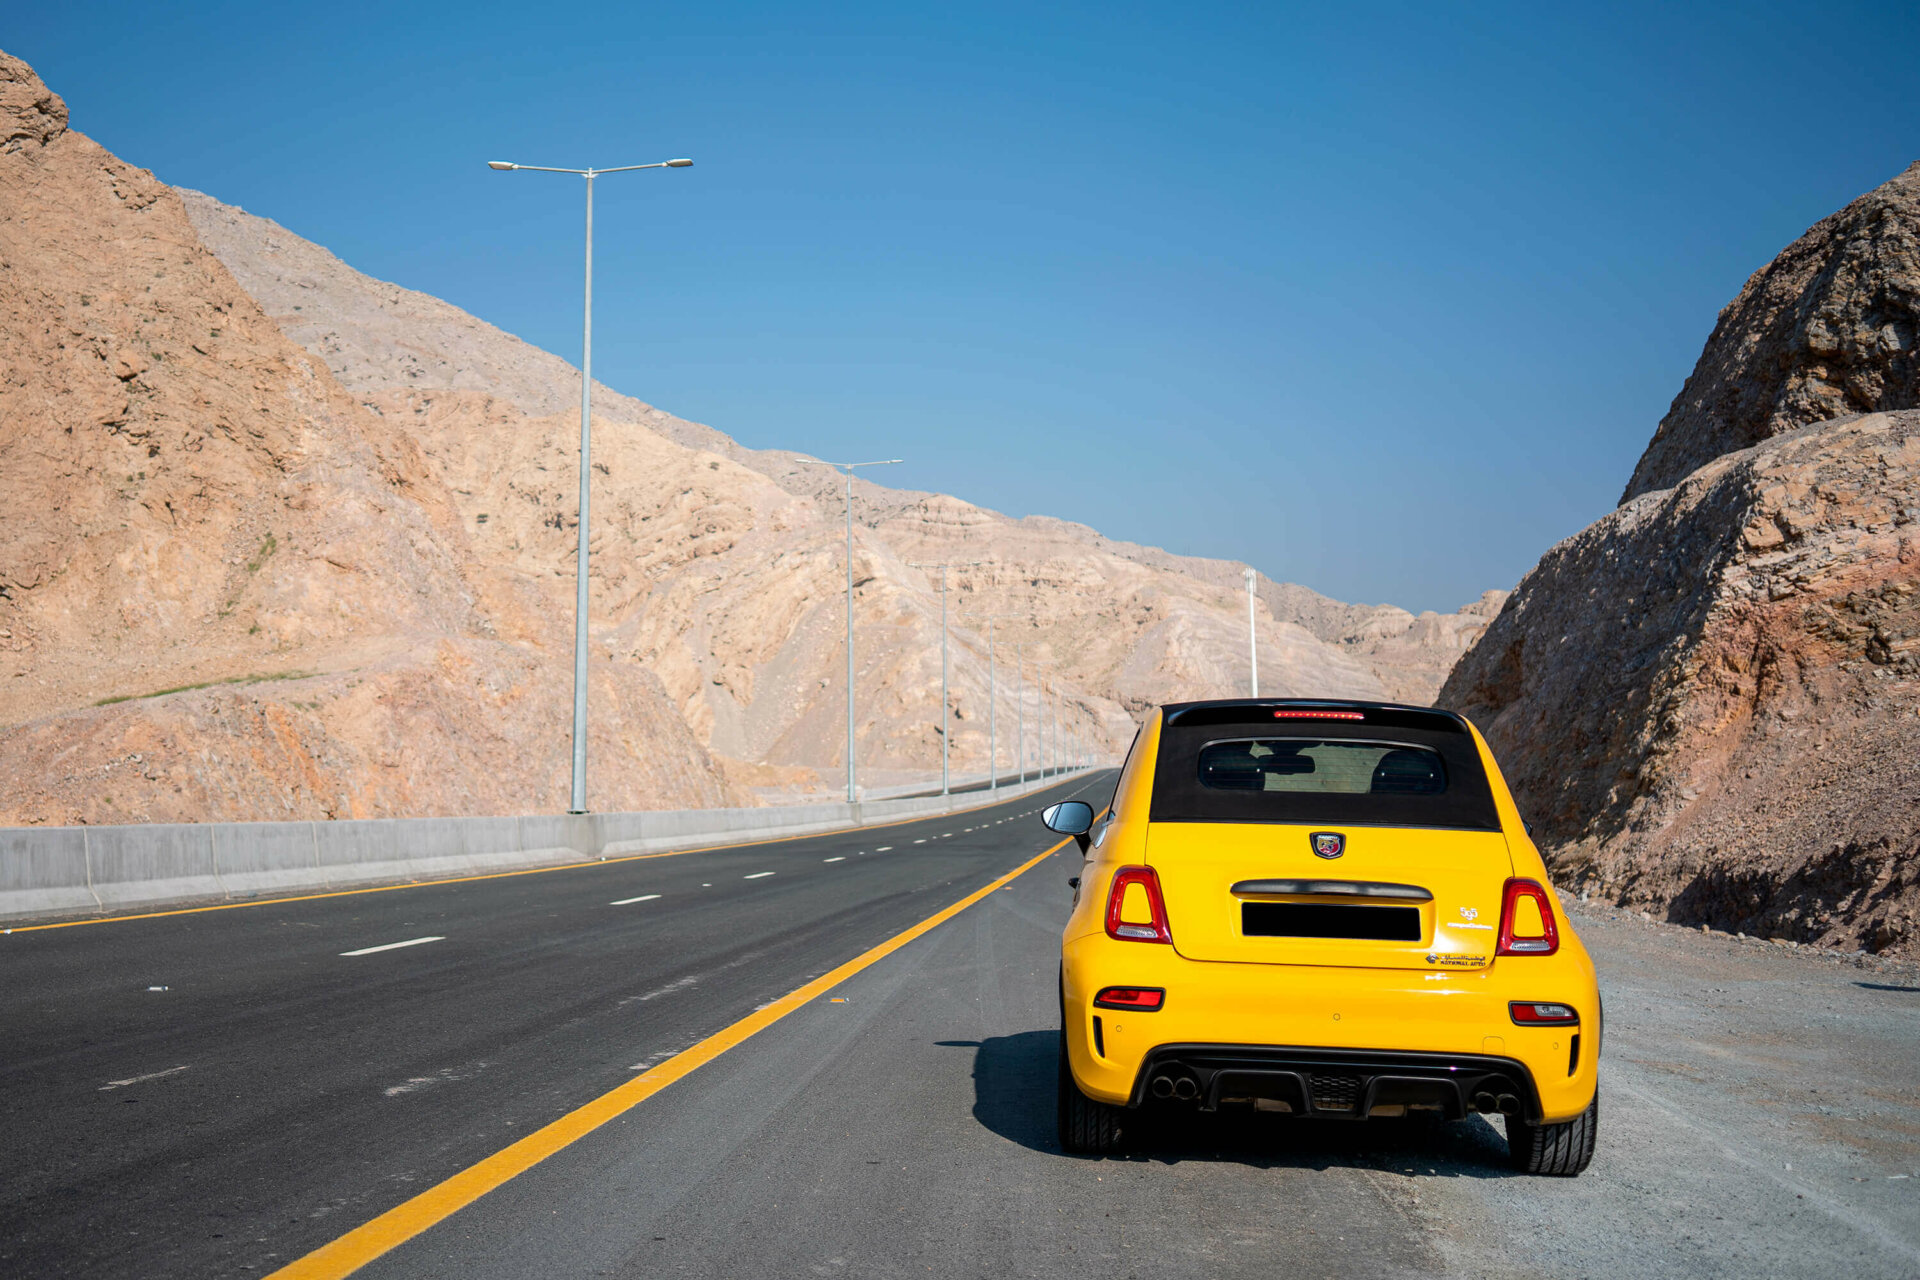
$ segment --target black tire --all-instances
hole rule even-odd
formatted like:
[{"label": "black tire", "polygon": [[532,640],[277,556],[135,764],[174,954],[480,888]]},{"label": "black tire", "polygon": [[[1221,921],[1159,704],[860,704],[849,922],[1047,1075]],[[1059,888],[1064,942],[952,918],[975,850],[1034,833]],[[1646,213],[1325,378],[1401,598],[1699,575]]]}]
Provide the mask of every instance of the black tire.
[{"label": "black tire", "polygon": [[1121,1149],[1124,1108],[1089,1098],[1080,1090],[1073,1078],[1068,1061],[1066,1038],[1063,1030],[1060,1040],[1057,1113],[1059,1141],[1063,1150],[1069,1154],[1099,1156],[1111,1154]]},{"label": "black tire", "polygon": [[1507,1131],[1511,1162],[1518,1171],[1533,1175],[1567,1177],[1577,1176],[1589,1166],[1595,1151],[1598,1119],[1598,1090],[1585,1111],[1573,1120],[1556,1124],[1532,1125],[1516,1117],[1508,1118]]}]

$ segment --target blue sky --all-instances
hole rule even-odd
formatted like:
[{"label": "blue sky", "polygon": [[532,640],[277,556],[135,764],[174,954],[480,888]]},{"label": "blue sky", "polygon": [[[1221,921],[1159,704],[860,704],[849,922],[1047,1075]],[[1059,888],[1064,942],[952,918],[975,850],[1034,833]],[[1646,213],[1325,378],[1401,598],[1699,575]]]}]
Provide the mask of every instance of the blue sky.
[{"label": "blue sky", "polygon": [[1920,158],[1920,81],[1902,61],[1920,45],[1920,5],[1084,5],[162,5],[103,2],[14,14],[0,39],[70,101],[75,127],[158,175],[275,219],[369,273],[441,296],[572,361],[579,357],[579,180],[487,171],[484,160],[603,166],[690,155],[694,169],[609,176],[596,195],[596,372],[609,384],[758,445],[839,457],[907,457],[886,479],[1020,514],[1043,512],[1180,552],[1234,557],[1341,598],[1445,609],[1518,578],[1548,545],[1609,510],[1715,320],[1746,277],[1812,223]]}]

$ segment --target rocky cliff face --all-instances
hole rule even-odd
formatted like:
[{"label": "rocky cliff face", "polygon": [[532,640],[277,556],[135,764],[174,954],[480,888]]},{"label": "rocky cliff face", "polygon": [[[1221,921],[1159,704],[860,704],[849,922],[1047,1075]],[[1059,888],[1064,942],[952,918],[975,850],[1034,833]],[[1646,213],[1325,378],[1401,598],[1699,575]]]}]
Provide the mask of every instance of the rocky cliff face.
[{"label": "rocky cliff face", "polygon": [[[1727,378],[1722,403],[1764,405],[1757,444],[1727,452],[1710,432],[1691,440],[1709,456],[1675,483],[1647,491],[1547,553],[1448,678],[1438,701],[1476,719],[1497,751],[1557,875],[1583,888],[1675,919],[1825,945],[1914,952],[1920,942],[1920,538],[1920,411],[1845,416],[1791,429],[1783,413],[1816,413],[1825,376],[1757,356],[1744,376],[1729,349],[1711,344],[1688,390]],[[1878,228],[1881,247],[1898,237],[1892,201],[1867,219],[1868,198],[1820,225],[1855,227],[1820,239],[1826,258],[1807,257],[1819,227],[1754,278],[1728,317],[1765,294],[1777,313],[1798,315],[1804,333],[1821,317],[1887,315],[1888,272],[1863,270],[1862,228]],[[1848,387],[1910,386],[1912,340],[1898,330],[1875,349],[1856,341]],[[1646,457],[1685,466],[1671,415]],[[1807,296],[1790,297],[1782,281],[1799,280]]]},{"label": "rocky cliff face", "polygon": [[[552,656],[567,640],[535,598],[474,562],[455,504],[411,436],[354,403],[319,362],[288,340],[200,241],[174,191],[67,128],[65,106],[18,59],[0,58],[0,509],[0,823],[264,818],[551,808],[554,767],[565,762],[564,685]],[[651,678],[637,670],[608,678],[607,789],[633,803],[720,803],[725,782]]]},{"label": "rocky cliff face", "polygon": [[[352,391],[373,399],[394,392],[478,391],[532,418],[567,414],[577,394],[578,372],[564,361],[430,296],[370,278],[281,226],[193,191],[181,195],[203,239],[286,332],[319,358]],[[1347,605],[1297,585],[1262,579],[1258,591],[1274,622],[1300,628],[1271,660],[1300,663],[1291,688],[1341,688],[1356,696],[1387,696],[1420,703],[1431,701],[1448,669],[1491,617],[1505,593],[1492,593],[1455,614],[1414,614],[1390,605]],[[854,487],[857,520],[867,528],[902,531],[916,523],[939,525],[958,510],[973,548],[998,538],[1015,560],[1025,544],[1069,547],[1104,564],[1121,561],[1189,591],[1198,583],[1210,603],[1242,589],[1241,564],[1186,556],[1107,538],[1086,527],[1041,516],[1015,520],[939,495],[894,489],[857,477]],[[691,422],[595,383],[595,421],[637,426],[762,475],[793,495],[814,499],[827,519],[842,509],[841,480],[790,450],[750,450],[705,424]],[[1245,644],[1240,641],[1198,660],[1199,666],[1227,669]],[[1145,690],[1116,690],[1120,701],[1147,706]],[[1218,618],[1205,630],[1225,636],[1234,629],[1231,618]],[[1318,654],[1309,640],[1317,640],[1345,655]],[[1263,671],[1286,677],[1263,656]],[[1336,686],[1316,683],[1336,671]],[[1244,688],[1245,662],[1236,678]]]},{"label": "rocky cliff face", "polygon": [[1493,743],[1558,875],[1619,901],[1661,910],[1676,920],[1833,945],[1913,949],[1920,898],[1920,412],[1908,411],[1818,423],[1711,462],[1675,487],[1639,497],[1551,550],[1518,587],[1511,603],[1447,682],[1441,701],[1473,717]]},{"label": "rocky cliff face", "polygon": [[1722,313],[1699,361],[1634,471],[1622,500],[1673,485],[1711,459],[1812,422],[1865,412],[1920,407],[1920,161],[1900,175],[1817,224],[1754,275]]},{"label": "rocky cliff face", "polygon": [[[571,676],[576,374],[567,364],[435,299],[369,279],[276,225],[160,183],[67,129],[65,107],[23,64],[0,55],[0,492],[9,512],[0,545],[0,824],[541,811],[564,803]],[[605,389],[597,392],[590,795],[596,809],[713,805],[837,788],[843,778],[844,562],[839,479],[790,452],[747,450],[717,431]],[[929,561],[971,562],[950,575],[953,767],[964,773],[1038,754],[1043,686],[1049,727],[1105,752],[1125,746],[1138,711],[1157,702],[1244,690],[1246,630],[1240,566],[1115,542],[1063,520],[1010,518],[954,499],[855,482],[861,780],[869,786],[926,779],[940,764],[940,603]],[[1447,656],[1486,619],[1344,605],[1287,584],[1261,583],[1262,691],[1337,696],[1430,697]]]},{"label": "rocky cliff face", "polygon": [[[1069,728],[1110,748],[1125,744],[1135,712],[1170,698],[1239,692],[1247,681],[1241,566],[1114,541],[1084,527],[1042,516],[1015,520],[946,496],[892,489],[856,480],[859,663],[873,678],[860,736],[867,777],[877,782],[924,776],[938,763],[938,579],[913,563],[978,561],[951,576],[954,767],[984,770],[991,736],[1009,765],[1021,706],[1007,694],[1018,644],[1029,685],[1038,658],[1070,707]],[[603,483],[614,506],[596,546],[595,600],[611,651],[656,671],[678,700],[685,717],[739,777],[783,784],[836,778],[843,731],[841,494],[837,477],[790,452],[746,449],[717,431],[613,392],[596,389],[596,460],[609,460]],[[511,547],[523,570],[561,590],[569,580],[571,534],[522,527],[506,539],[504,520],[565,518],[574,428],[566,412],[578,377],[567,364],[434,299],[368,278],[278,225],[189,191],[182,195],[205,241],[284,327],[366,402],[415,435],[461,505],[485,555]],[[1449,616],[1343,604],[1294,585],[1261,581],[1262,691],[1429,701],[1456,655],[1485,626],[1500,596]],[[667,443],[693,451],[699,484],[672,490],[672,513],[635,523],[624,506],[661,463],[611,460],[610,449],[657,453]],[[993,675],[980,618],[1004,613]],[[538,458],[500,456],[491,439],[538,442]],[[540,506],[508,498],[538,475],[551,489]],[[996,715],[986,709],[989,683],[1000,690]]]}]

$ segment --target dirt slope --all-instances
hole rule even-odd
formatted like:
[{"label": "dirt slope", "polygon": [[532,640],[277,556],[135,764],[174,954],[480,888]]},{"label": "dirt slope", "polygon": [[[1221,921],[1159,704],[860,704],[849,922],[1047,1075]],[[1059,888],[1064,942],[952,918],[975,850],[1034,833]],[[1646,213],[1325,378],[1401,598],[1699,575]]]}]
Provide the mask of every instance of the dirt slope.
[{"label": "dirt slope", "polygon": [[[557,799],[551,762],[564,763],[564,688],[548,655],[565,637],[534,598],[475,564],[455,505],[409,434],[355,404],[320,363],[287,339],[200,242],[174,191],[67,128],[66,106],[16,58],[0,61],[0,493],[8,517],[0,527],[0,822],[224,819],[545,809]],[[609,675],[603,752],[611,794],[635,806],[721,802],[723,780],[644,671]],[[143,696],[184,685],[213,686],[164,697]]]},{"label": "dirt slope", "polygon": [[[322,358],[345,385],[372,401],[390,392],[481,391],[533,418],[566,414],[578,393],[574,367],[435,298],[367,277],[283,227],[196,192],[181,192],[201,236],[291,337]],[[1221,693],[1245,684],[1244,623],[1241,564],[1178,555],[1105,537],[1087,527],[1042,516],[1013,519],[940,495],[888,488],[861,478],[855,484],[857,519],[866,527],[923,548],[907,558],[955,554],[959,545],[1013,564],[1060,555],[1116,569],[1113,602],[1082,584],[1075,589],[1081,612],[1125,599],[1137,578],[1197,602],[1206,625],[1171,627],[1153,643],[1204,644],[1204,657],[1144,657],[1133,667],[1178,681],[1205,670]],[[1392,606],[1347,605],[1299,586],[1262,579],[1259,592],[1275,625],[1276,652],[1261,663],[1275,687],[1430,701],[1455,659],[1498,608],[1485,599],[1456,614],[1412,614]],[[804,454],[747,448],[709,428],[597,385],[595,420],[637,425],[755,472],[793,495],[813,498],[828,521],[841,512],[841,483],[831,470],[803,464]],[[1076,674],[1083,685],[1131,706],[1156,695],[1132,684],[1100,688],[1124,662]],[[1319,654],[1315,640],[1340,652]]]}]

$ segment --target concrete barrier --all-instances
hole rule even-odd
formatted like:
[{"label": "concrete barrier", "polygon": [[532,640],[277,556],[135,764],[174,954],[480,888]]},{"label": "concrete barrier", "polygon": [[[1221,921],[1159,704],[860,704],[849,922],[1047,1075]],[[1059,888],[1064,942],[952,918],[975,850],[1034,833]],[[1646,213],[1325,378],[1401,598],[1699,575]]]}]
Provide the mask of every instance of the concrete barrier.
[{"label": "concrete barrier", "polygon": [[722,846],[856,828],[984,807],[1094,772],[1083,770],[986,793],[751,808],[497,817],[0,828],[0,919],[369,884],[388,880],[424,880],[704,846]]}]

